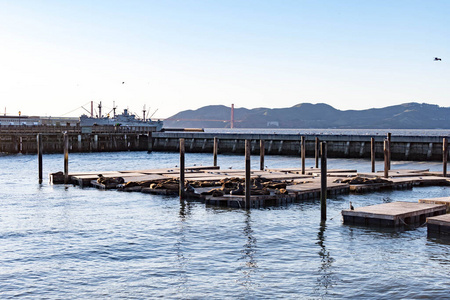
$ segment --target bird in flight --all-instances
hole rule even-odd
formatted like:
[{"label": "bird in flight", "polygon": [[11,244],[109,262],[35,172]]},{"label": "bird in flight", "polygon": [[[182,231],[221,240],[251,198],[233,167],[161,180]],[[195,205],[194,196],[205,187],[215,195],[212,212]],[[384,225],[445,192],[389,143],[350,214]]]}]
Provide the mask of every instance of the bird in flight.
[{"label": "bird in flight", "polygon": [[441,58],[436,57],[435,56],[434,61],[441,61]]}]

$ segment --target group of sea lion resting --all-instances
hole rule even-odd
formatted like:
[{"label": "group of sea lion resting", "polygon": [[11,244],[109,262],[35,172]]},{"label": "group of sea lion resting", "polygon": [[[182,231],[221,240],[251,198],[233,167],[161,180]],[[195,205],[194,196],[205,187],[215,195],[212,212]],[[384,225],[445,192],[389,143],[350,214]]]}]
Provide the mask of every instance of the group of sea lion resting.
[{"label": "group of sea lion resting", "polygon": [[[212,189],[209,191],[201,193],[203,195],[212,195],[213,197],[222,196],[225,194],[238,195],[245,195],[245,181],[244,179],[233,177],[235,178],[228,178],[218,181],[221,187]],[[287,194],[285,182],[275,182],[258,177],[252,179],[251,188],[251,195],[270,195],[270,188],[277,194]]]},{"label": "group of sea lion resting", "polygon": [[[202,192],[201,195],[223,196],[224,194],[239,195],[245,195],[245,180],[237,177],[227,178],[218,181],[186,181],[185,188],[186,193],[195,193],[195,188],[212,187],[212,189],[206,192]],[[271,190],[276,194],[287,194],[286,186],[286,182],[277,182],[257,177],[257,178],[252,179],[251,194],[254,195],[270,195]],[[168,179],[161,181],[151,181],[129,182],[122,185],[123,190],[134,187],[143,187],[153,189],[165,189],[171,191],[178,192],[179,186],[179,179]]]},{"label": "group of sea lion resting", "polygon": [[388,183],[391,181],[382,178],[376,177],[378,178],[370,178],[357,176],[355,177],[343,179],[338,179],[333,182],[352,184],[367,184],[384,183]]},{"label": "group of sea lion resting", "polygon": [[108,185],[117,185],[125,183],[123,177],[113,177],[107,178],[105,177],[101,174],[99,174],[98,177],[97,182],[101,184]]}]

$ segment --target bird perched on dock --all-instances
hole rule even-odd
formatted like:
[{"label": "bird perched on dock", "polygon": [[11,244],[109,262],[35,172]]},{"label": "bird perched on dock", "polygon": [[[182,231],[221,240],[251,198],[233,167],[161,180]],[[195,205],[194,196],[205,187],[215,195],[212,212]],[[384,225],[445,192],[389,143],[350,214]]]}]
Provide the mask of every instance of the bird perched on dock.
[{"label": "bird perched on dock", "polygon": [[351,201],[349,202],[350,210],[354,210],[354,208]]},{"label": "bird perched on dock", "polygon": [[434,61],[441,61],[441,58],[436,57],[435,56]]}]

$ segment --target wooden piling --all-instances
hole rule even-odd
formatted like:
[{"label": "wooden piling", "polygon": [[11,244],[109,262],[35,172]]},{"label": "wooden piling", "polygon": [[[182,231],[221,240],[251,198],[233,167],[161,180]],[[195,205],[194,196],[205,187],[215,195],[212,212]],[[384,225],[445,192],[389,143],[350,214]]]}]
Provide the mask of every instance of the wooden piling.
[{"label": "wooden piling", "polygon": [[[99,151],[98,139],[98,135],[94,135],[94,147],[95,151]],[[125,136],[125,141],[126,139],[126,134]]]},{"label": "wooden piling", "polygon": [[446,177],[447,175],[447,169],[448,151],[448,142],[447,138],[443,138],[443,176]]},{"label": "wooden piling", "polygon": [[38,168],[39,180],[39,184],[41,184],[43,180],[43,161],[42,157],[43,153],[43,147],[42,134],[40,133],[38,134],[37,135],[37,144],[38,162]]},{"label": "wooden piling", "polygon": [[248,209],[250,208],[251,194],[251,173],[250,154],[251,156],[250,149],[251,145],[250,140],[245,140],[245,208]]},{"label": "wooden piling", "polygon": [[315,168],[318,168],[319,166],[319,155],[320,157],[319,153],[320,149],[319,138],[317,137],[315,137]]},{"label": "wooden piling", "polygon": [[64,182],[66,185],[69,181],[68,161],[69,147],[69,136],[67,132],[65,132],[63,136],[64,136]]},{"label": "wooden piling", "polygon": [[264,163],[265,149],[264,140],[260,140],[260,170],[264,170],[265,168]]},{"label": "wooden piling", "polygon": [[391,133],[389,133],[391,132],[387,133],[388,147],[388,170],[392,169],[391,168],[391,145],[390,147],[391,143]]},{"label": "wooden piling", "polygon": [[325,221],[327,217],[326,208],[327,202],[326,204],[327,196],[327,144],[326,142],[322,142],[320,143],[321,149],[321,190],[320,194],[321,216],[321,221]]},{"label": "wooden piling", "polygon": [[217,166],[217,162],[218,146],[218,138],[216,137],[214,137],[213,152],[213,166]]},{"label": "wooden piling", "polygon": [[389,141],[390,140],[386,139],[384,141],[384,178],[388,178],[389,170]]},{"label": "wooden piling", "polygon": [[184,138],[180,138],[179,142],[180,148],[180,167],[179,186],[179,192],[180,200],[183,200],[185,197],[185,149],[185,140]]},{"label": "wooden piling", "polygon": [[371,171],[373,174],[376,170],[375,169],[375,140],[372,136],[371,141]]},{"label": "wooden piling", "polygon": [[148,139],[147,152],[150,153],[153,151],[153,140],[152,133],[150,130],[148,133]]},{"label": "wooden piling", "polygon": [[302,173],[304,176],[305,172],[305,159],[306,151],[305,142],[305,138],[303,135],[301,138],[301,167]]}]

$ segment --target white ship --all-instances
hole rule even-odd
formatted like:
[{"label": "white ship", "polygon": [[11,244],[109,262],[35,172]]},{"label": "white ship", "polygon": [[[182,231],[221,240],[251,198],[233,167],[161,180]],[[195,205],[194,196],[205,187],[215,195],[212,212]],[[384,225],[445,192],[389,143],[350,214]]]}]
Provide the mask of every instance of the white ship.
[{"label": "white ship", "polygon": [[80,118],[80,126],[85,127],[99,125],[124,126],[132,127],[130,126],[150,127],[155,128],[154,132],[155,131],[161,131],[164,122],[160,120],[156,121],[152,121],[151,119],[137,119],[135,114],[129,114],[128,109],[124,109],[124,111],[122,114],[116,115],[113,117],[105,116],[107,117],[90,117],[84,114]]}]

